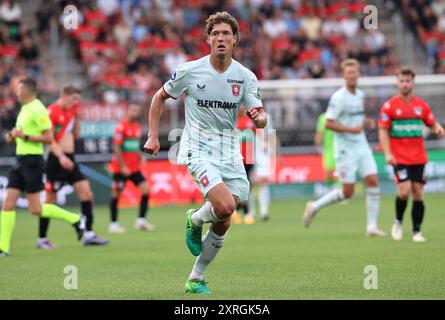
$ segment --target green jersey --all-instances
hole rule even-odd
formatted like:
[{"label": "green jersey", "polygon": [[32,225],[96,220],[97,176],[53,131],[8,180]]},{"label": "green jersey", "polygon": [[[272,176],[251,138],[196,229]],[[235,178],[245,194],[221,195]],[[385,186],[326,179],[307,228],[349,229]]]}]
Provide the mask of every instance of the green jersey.
[{"label": "green jersey", "polygon": [[326,156],[332,156],[333,158],[334,150],[334,133],[332,130],[328,129],[325,127],[326,121],[326,114],[324,113],[319,116],[317,124],[317,131],[321,132],[323,136],[323,154]]},{"label": "green jersey", "polygon": [[218,73],[210,63],[210,55],[199,59],[179,65],[169,81],[164,84],[163,89],[170,96],[175,99],[179,98],[184,92],[185,96],[185,127],[181,138],[178,156],[178,163],[185,164],[191,161],[203,160],[215,163],[228,162],[242,160],[240,149],[238,133],[236,129],[237,116],[241,104],[246,108],[262,106],[259,90],[259,84],[255,75],[233,58],[230,65],[224,73]]},{"label": "green jersey", "polygon": [[[36,136],[41,135],[43,131],[50,130],[52,126],[47,109],[40,100],[34,98],[34,100],[22,106],[16,122],[16,128],[22,131],[25,135]],[[27,141],[21,138],[16,138],[16,155],[43,155],[44,151],[43,143]]]}]

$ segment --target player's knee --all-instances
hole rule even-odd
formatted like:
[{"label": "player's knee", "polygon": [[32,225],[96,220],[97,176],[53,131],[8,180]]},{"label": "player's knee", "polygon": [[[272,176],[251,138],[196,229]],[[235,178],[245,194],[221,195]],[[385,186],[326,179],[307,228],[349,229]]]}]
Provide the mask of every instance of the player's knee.
[{"label": "player's knee", "polygon": [[40,216],[42,208],[41,207],[40,203],[37,204],[29,205],[29,211],[30,211],[32,215],[39,216]]},{"label": "player's knee", "polygon": [[413,190],[412,196],[414,201],[418,201],[423,200],[423,191],[421,190]]},{"label": "player's knee", "polygon": [[400,189],[402,190],[398,190],[398,197],[403,200],[408,200],[410,196],[411,192],[409,189]]},{"label": "player's knee", "polygon": [[5,197],[2,208],[3,211],[11,211],[15,209],[16,205],[16,201],[10,197],[6,196],[8,197]]},{"label": "player's knee", "polygon": [[89,189],[82,191],[79,196],[79,199],[82,201],[93,201],[93,194],[91,190]]},{"label": "player's knee", "polygon": [[234,211],[236,208],[235,202],[233,200],[231,201],[222,202],[213,207],[216,213],[221,219],[225,219],[231,216]]}]

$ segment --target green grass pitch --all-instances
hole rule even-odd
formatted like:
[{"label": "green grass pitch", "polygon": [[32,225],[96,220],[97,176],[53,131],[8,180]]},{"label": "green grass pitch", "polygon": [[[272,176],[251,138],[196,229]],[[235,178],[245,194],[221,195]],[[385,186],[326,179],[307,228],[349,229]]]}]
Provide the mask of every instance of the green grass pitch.
[{"label": "green grass pitch", "polygon": [[[304,200],[274,201],[271,206],[271,220],[250,225],[232,225],[223,249],[208,269],[206,279],[214,294],[207,296],[193,296],[184,293],[184,284],[195,260],[187,250],[184,240],[184,215],[187,207],[172,207],[152,208],[149,213],[150,220],[158,227],[156,232],[146,233],[132,229],[137,210],[125,209],[120,214],[122,225],[128,229],[124,235],[107,235],[108,211],[106,207],[96,207],[95,228],[98,234],[111,240],[111,244],[105,247],[84,247],[76,240],[72,228],[58,221],[51,221],[49,238],[59,246],[53,251],[42,251],[35,248],[37,225],[36,218],[22,212],[18,216],[12,246],[12,257],[0,258],[0,299],[293,299],[445,299],[445,231],[445,199],[443,195],[427,195],[423,232],[428,241],[422,244],[412,242],[410,238],[411,221],[409,205],[405,214],[404,239],[397,243],[389,238],[365,238],[365,198],[357,197],[348,204],[329,207],[320,212],[309,229],[304,229],[301,216],[305,204]],[[384,197],[381,205],[380,226],[388,232],[394,219],[393,197]],[[78,269],[78,289],[64,289],[64,267],[72,264]],[[377,289],[364,289],[365,269],[367,265],[377,266]]]}]

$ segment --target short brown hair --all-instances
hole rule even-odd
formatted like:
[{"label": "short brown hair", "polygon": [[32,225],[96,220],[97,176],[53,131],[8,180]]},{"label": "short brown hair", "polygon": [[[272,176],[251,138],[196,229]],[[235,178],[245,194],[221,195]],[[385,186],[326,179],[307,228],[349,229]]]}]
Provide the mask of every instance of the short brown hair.
[{"label": "short brown hair", "polygon": [[21,85],[22,84],[28,89],[30,93],[35,94],[37,93],[37,84],[35,80],[33,78],[29,77],[26,77],[20,80]]},{"label": "short brown hair", "polygon": [[215,24],[226,23],[230,25],[233,33],[235,35],[237,42],[239,38],[239,26],[237,20],[231,15],[228,12],[224,11],[222,12],[218,12],[214,14],[209,16],[209,17],[206,21],[206,32],[209,36],[210,35],[212,31]]},{"label": "short brown hair", "polygon": [[403,75],[410,76],[414,79],[416,75],[412,68],[408,66],[404,66],[406,67],[403,67],[398,71],[397,76]]},{"label": "short brown hair", "polygon": [[359,69],[360,65],[360,64],[357,59],[353,59],[349,58],[351,59],[346,59],[341,62],[340,66],[341,68],[342,73],[346,67],[349,66],[357,66]]},{"label": "short brown hair", "polygon": [[78,88],[72,85],[67,85],[62,88],[62,94],[66,95],[79,94],[81,93],[81,90]]}]

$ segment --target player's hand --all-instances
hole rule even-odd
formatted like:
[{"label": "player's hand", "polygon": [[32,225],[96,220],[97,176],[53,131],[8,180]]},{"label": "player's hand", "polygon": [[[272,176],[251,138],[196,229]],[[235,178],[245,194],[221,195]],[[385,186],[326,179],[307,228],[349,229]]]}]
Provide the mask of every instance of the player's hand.
[{"label": "player's hand", "polygon": [[156,156],[159,150],[160,150],[160,146],[158,138],[156,138],[149,136],[143,148],[144,152],[145,152],[151,155]]},{"label": "player's hand", "polygon": [[374,129],[376,128],[376,124],[374,119],[370,118],[365,118],[364,123],[365,126],[370,129]]},{"label": "player's hand", "polygon": [[431,132],[439,137],[443,137],[445,134],[444,128],[439,124],[436,121],[436,123],[431,130]]},{"label": "player's hand", "polygon": [[257,111],[259,110],[255,107],[251,108],[246,111],[246,115],[253,120],[257,128],[262,128],[266,125],[264,121],[266,121],[265,113],[263,112]]},{"label": "player's hand", "polygon": [[385,155],[386,160],[387,164],[392,165],[392,166],[396,165],[396,161],[394,156],[392,155],[394,154],[387,154],[389,155]]},{"label": "player's hand", "polygon": [[122,174],[127,177],[131,175],[131,171],[130,170],[127,166],[123,166],[121,169]]},{"label": "player's hand", "polygon": [[70,171],[74,169],[74,164],[72,160],[65,155],[61,155],[59,158],[59,162],[62,167],[66,170]]},{"label": "player's hand", "polygon": [[15,137],[11,135],[11,132],[7,132],[4,136],[4,138],[7,143],[11,143],[15,141]]},{"label": "player's hand", "polygon": [[361,125],[354,127],[350,128],[349,132],[355,134],[359,134],[361,133],[363,129],[363,125]]},{"label": "player's hand", "polygon": [[11,137],[16,138],[24,138],[25,135],[24,135],[23,131],[16,129],[18,128],[13,128],[10,132]]}]

